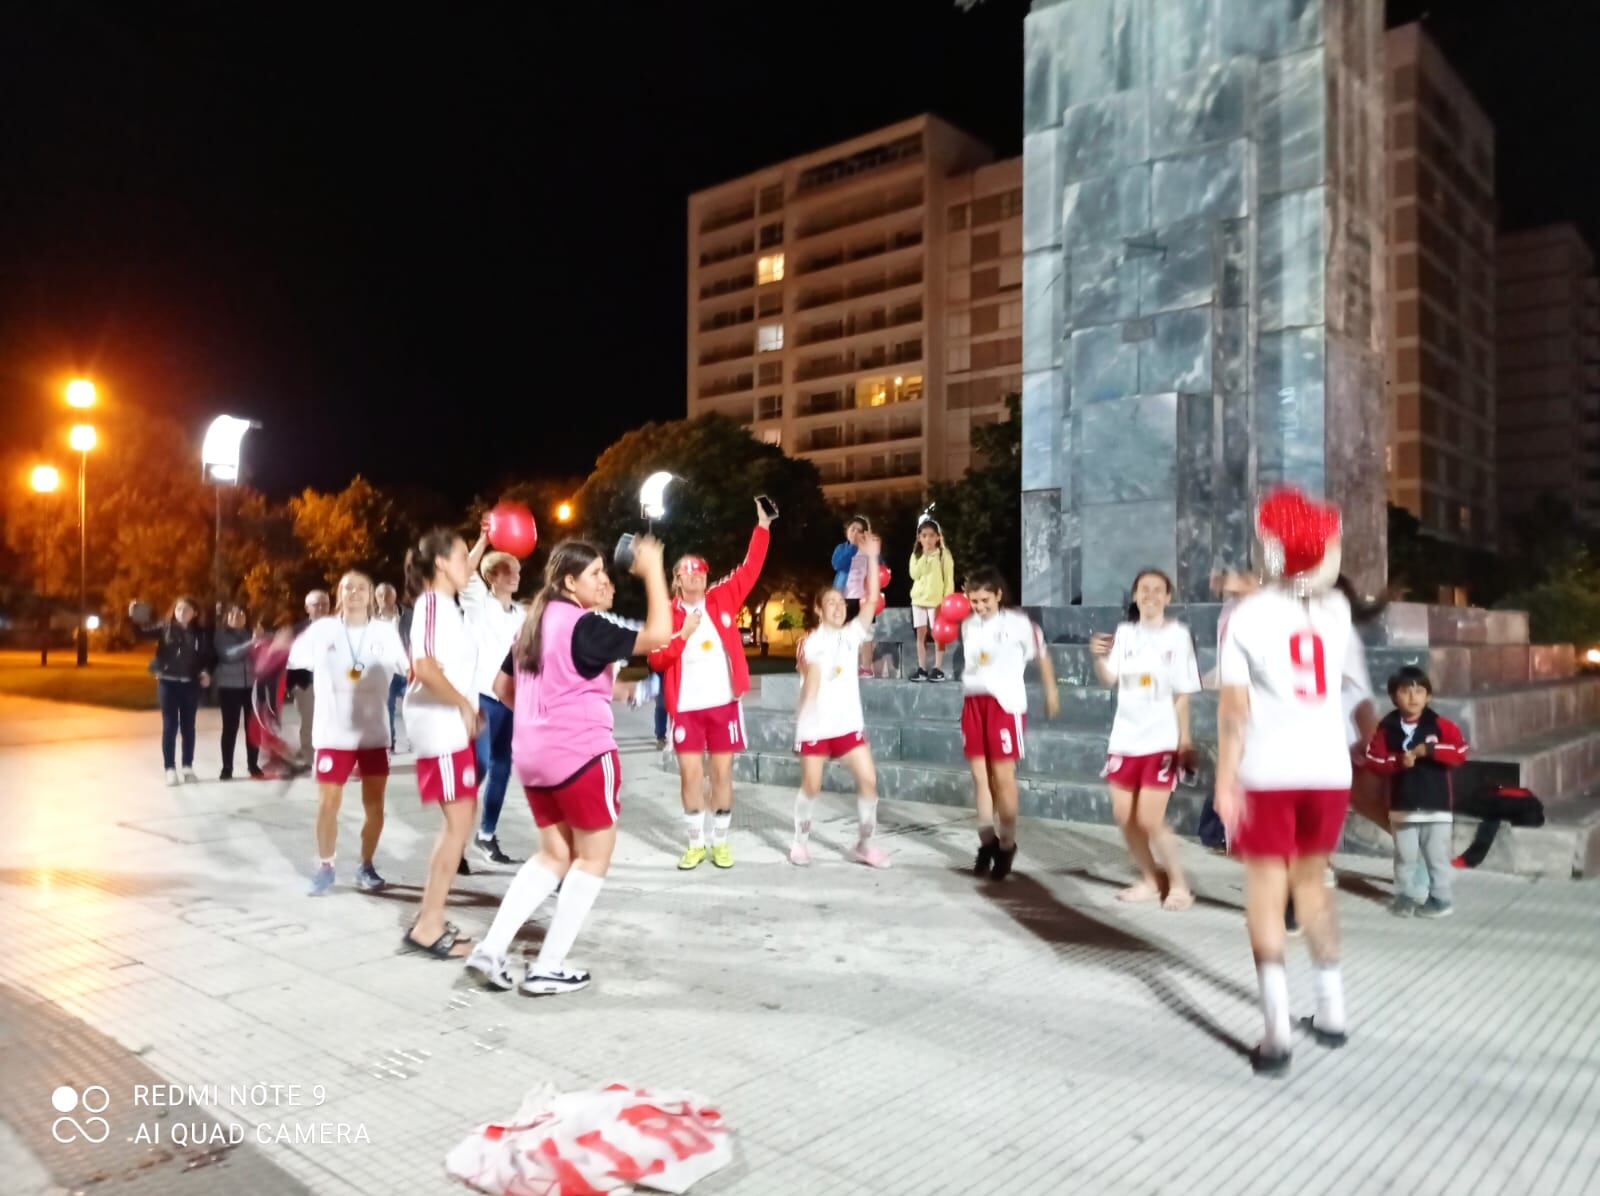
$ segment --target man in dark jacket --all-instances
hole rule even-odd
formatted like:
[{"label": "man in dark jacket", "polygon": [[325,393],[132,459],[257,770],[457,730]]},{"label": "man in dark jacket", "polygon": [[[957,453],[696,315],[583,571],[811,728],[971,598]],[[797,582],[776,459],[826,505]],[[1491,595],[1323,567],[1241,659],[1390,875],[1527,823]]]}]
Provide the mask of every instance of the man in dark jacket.
[{"label": "man in dark jacket", "polygon": [[1390,818],[1394,849],[1396,895],[1390,909],[1396,916],[1443,917],[1452,913],[1452,856],[1453,804],[1450,771],[1467,760],[1468,747],[1458,726],[1430,708],[1431,682],[1422,669],[1407,665],[1389,679],[1388,692],[1396,708],[1381,720],[1367,749],[1366,762],[1371,771],[1390,778]]}]

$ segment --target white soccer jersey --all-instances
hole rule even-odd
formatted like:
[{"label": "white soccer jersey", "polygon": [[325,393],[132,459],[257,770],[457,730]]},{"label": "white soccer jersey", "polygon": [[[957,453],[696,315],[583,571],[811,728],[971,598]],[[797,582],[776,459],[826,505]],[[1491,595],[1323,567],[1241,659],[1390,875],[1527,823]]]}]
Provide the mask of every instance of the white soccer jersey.
[{"label": "white soccer jersey", "polygon": [[1041,649],[1038,630],[1024,613],[1016,610],[1002,609],[986,618],[971,614],[962,624],[963,666],[963,688],[966,695],[991,695],[1007,713],[1022,714],[1026,712],[1027,702],[1024,675],[1026,664],[1035,659]]},{"label": "white soccer jersey", "polygon": [[461,594],[461,608],[476,642],[477,664],[475,671],[475,694],[493,697],[493,686],[506,653],[512,649],[521,632],[527,614],[520,604],[513,601],[509,609],[503,608],[480,576],[474,574]]},{"label": "white soccer jersey", "polygon": [[409,663],[394,621],[374,619],[359,627],[348,627],[340,616],[327,616],[312,622],[291,645],[287,668],[309,670],[313,677],[314,706],[312,741],[314,748],[348,750],[389,747],[390,737],[386,699],[391,675],[407,675]]},{"label": "white soccer jersey", "polygon": [[1337,591],[1303,600],[1274,587],[1243,598],[1230,617],[1219,661],[1219,685],[1249,687],[1249,712],[1238,779],[1246,790],[1348,789],[1352,778],[1343,696],[1346,684],[1355,687],[1364,680],[1365,664],[1346,598]]},{"label": "white soccer jersey", "polygon": [[[450,684],[462,695],[476,704],[475,673],[478,647],[456,601],[426,589],[416,603],[411,631],[411,662],[427,657],[436,660]],[[441,700],[414,678],[404,697],[405,728],[418,757],[446,756],[469,746],[465,724],[457,706]]]},{"label": "white soccer jersey", "polygon": [[1107,662],[1117,677],[1117,706],[1107,752],[1124,756],[1147,756],[1176,750],[1179,744],[1179,726],[1174,701],[1176,695],[1197,693],[1201,686],[1191,633],[1184,624],[1172,620],[1155,629],[1132,622],[1119,625]]},{"label": "white soccer jersey", "polygon": [[698,607],[685,606],[686,613],[701,612],[702,618],[699,627],[686,643],[680,658],[681,670],[678,704],[679,713],[718,708],[734,701],[731,677],[731,668],[723,641],[703,603]]},{"label": "white soccer jersey", "polygon": [[814,700],[797,720],[795,736],[797,744],[835,738],[864,730],[864,721],[858,675],[859,647],[872,637],[857,619],[851,619],[838,629],[822,626],[811,632],[802,643],[804,668],[820,667],[821,679]]}]

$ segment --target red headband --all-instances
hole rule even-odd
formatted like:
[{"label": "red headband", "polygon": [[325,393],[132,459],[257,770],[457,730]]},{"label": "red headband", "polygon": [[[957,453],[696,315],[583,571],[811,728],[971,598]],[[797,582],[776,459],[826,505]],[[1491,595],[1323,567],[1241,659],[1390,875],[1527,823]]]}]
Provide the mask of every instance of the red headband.
[{"label": "red headband", "polygon": [[709,573],[709,568],[707,563],[704,559],[697,556],[689,556],[680,561],[676,571],[680,573]]},{"label": "red headband", "polygon": [[1262,498],[1257,513],[1257,530],[1265,549],[1267,574],[1273,577],[1292,577],[1311,571],[1323,560],[1329,544],[1341,534],[1340,512],[1336,506],[1319,502],[1294,487],[1280,486]]}]

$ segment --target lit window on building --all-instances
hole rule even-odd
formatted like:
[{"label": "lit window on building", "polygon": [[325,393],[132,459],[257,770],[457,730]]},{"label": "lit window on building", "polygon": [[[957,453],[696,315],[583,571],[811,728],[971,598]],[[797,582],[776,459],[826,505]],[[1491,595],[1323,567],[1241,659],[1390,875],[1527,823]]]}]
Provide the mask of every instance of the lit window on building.
[{"label": "lit window on building", "polygon": [[1460,522],[1460,527],[1463,532],[1470,532],[1472,528],[1471,509],[1468,505],[1462,505],[1459,510]]},{"label": "lit window on building", "polygon": [[779,253],[763,256],[758,260],[758,282],[762,285],[783,280],[784,274],[784,254]]},{"label": "lit window on building", "polygon": [[784,343],[783,323],[762,324],[758,329],[758,339],[757,344],[758,352],[769,352],[782,350]]}]

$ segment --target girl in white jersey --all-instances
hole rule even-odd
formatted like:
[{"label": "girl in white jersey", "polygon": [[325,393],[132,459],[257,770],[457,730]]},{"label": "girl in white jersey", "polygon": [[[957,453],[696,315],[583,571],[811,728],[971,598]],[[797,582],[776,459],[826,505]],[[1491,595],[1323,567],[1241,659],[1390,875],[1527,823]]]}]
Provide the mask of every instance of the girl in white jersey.
[{"label": "girl in white jersey", "polygon": [[477,815],[477,777],[473,744],[481,725],[476,693],[476,644],[456,599],[469,580],[468,548],[461,536],[442,528],[423,535],[410,561],[411,582],[420,589],[412,621],[410,641],[413,680],[405,696],[404,718],[415,753],[418,789],[423,803],[438,802],[444,820],[432,853],[417,919],[403,937],[402,947],[443,959],[466,956],[469,942],[460,937],[458,928],[444,919],[444,904]]},{"label": "girl in white jersey", "polygon": [[315,695],[312,738],[319,803],[315,837],[319,862],[308,893],[313,896],[325,895],[333,885],[338,815],[344,785],[354,771],[360,776],[365,817],[361,834],[361,865],[355,881],[361,891],[376,891],[386,884],[372,863],[384,820],[384,795],[389,772],[387,702],[390,677],[407,675],[409,664],[394,623],[372,617],[373,587],[367,575],[352,570],[339,580],[335,615],[317,619],[293,642],[287,667],[311,672]]},{"label": "girl in white jersey", "polygon": [[865,588],[858,615],[847,621],[846,599],[837,588],[829,587],[818,594],[812,606],[819,624],[803,641],[800,663],[803,677],[796,722],[795,749],[801,760],[801,782],[794,809],[795,836],[789,854],[790,862],[799,866],[809,865],[808,838],[827,760],[836,758],[849,770],[856,784],[859,838],[849,857],[873,868],[888,868],[889,855],[873,842],[878,798],[874,764],[865,735],[857,663],[860,649],[871,642],[879,589],[880,540],[869,532],[860,539],[858,555],[865,558]]},{"label": "girl in white jersey", "polygon": [[1334,587],[1341,560],[1339,510],[1286,487],[1264,497],[1256,517],[1270,584],[1241,601],[1229,617],[1219,660],[1219,749],[1215,806],[1245,867],[1246,922],[1258,975],[1266,1033],[1250,1057],[1257,1073],[1282,1074],[1290,1063],[1291,1031],[1284,957],[1286,903],[1291,891],[1316,964],[1317,1008],[1307,1027],[1319,1044],[1342,1047],[1346,1029],[1336,910],[1323,883],[1328,856],[1338,843],[1349,801],[1352,771],[1342,691],[1360,684],[1362,648],[1352,626],[1350,604]]},{"label": "girl in white jersey", "polygon": [[1182,869],[1177,839],[1165,822],[1166,809],[1179,771],[1193,751],[1189,728],[1189,696],[1201,689],[1192,636],[1185,624],[1165,618],[1172,595],[1172,581],[1161,571],[1147,568],[1135,577],[1129,618],[1112,636],[1097,634],[1091,640],[1095,673],[1102,683],[1117,690],[1117,709],[1108,742],[1108,757],[1105,769],[1115,818],[1142,879],[1116,894],[1121,901],[1140,902],[1161,899],[1157,853],[1170,881],[1162,907],[1173,912],[1188,909],[1194,902]]},{"label": "girl in white jersey", "polygon": [[964,753],[973,774],[980,842],[975,864],[975,874],[1003,880],[1011,871],[1017,849],[1015,835],[1018,814],[1017,761],[1023,758],[1027,703],[1024,675],[1027,662],[1038,660],[1047,717],[1054,718],[1060,708],[1054,673],[1040,630],[1020,611],[1003,608],[1004,582],[998,570],[985,565],[966,576],[964,588],[972,612],[962,625],[964,699],[961,720]]}]

